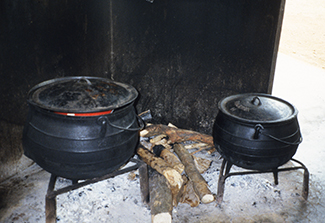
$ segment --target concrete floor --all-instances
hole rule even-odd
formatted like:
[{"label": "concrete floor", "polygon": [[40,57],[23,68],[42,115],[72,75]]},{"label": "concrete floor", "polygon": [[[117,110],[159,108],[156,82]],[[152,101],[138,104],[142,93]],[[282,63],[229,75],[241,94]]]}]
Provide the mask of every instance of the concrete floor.
[{"label": "concrete floor", "polygon": [[[274,185],[272,175],[268,174],[250,176],[230,177],[226,182],[224,201],[220,206],[213,203],[192,208],[186,204],[181,204],[173,210],[173,222],[264,222],[323,222],[325,218],[325,209],[324,202],[325,196],[322,192],[325,186],[325,155],[323,137],[325,133],[325,92],[323,84],[325,80],[325,71],[280,53],[278,59],[275,77],[273,95],[283,98],[296,106],[299,111],[298,119],[304,139],[294,157],[304,163],[310,171],[310,193],[307,203],[301,198],[302,178],[302,171],[279,173],[279,185]],[[64,194],[57,197],[57,222],[150,222],[150,211],[142,204],[139,189],[139,181],[136,177],[133,181],[127,174]],[[45,222],[45,204],[44,200],[50,175],[35,164],[16,176],[0,184],[0,222]],[[217,180],[221,162],[217,153],[210,157],[205,153],[200,154],[214,161],[212,165],[204,176],[213,192],[217,193]],[[59,187],[70,184],[67,180],[61,179],[58,183]],[[241,169],[234,167],[234,171]],[[291,161],[287,165],[292,166]]]},{"label": "concrete floor", "polygon": [[[310,198],[320,201],[313,204],[313,200],[309,199],[309,203],[314,211],[320,214],[313,219],[308,219],[308,222],[324,222],[325,216],[325,195],[323,191],[325,187],[325,140],[324,142],[325,131],[325,69],[319,68],[281,53],[279,53],[277,63],[274,82],[273,95],[283,98],[296,106],[299,112],[298,117],[299,122],[303,138],[303,142],[299,147],[294,157],[304,163],[308,168],[311,174],[311,185],[316,190],[311,190]],[[302,223],[307,219],[301,219]]]},{"label": "concrete floor", "polygon": [[324,142],[325,131],[325,70],[310,65],[306,63],[292,58],[286,55],[279,53],[272,95],[280,97],[288,101],[297,107],[298,111],[298,119],[301,129],[302,134],[304,139],[297,152],[294,157],[304,162],[312,174],[313,179],[321,180],[323,187],[325,184],[325,140]]}]

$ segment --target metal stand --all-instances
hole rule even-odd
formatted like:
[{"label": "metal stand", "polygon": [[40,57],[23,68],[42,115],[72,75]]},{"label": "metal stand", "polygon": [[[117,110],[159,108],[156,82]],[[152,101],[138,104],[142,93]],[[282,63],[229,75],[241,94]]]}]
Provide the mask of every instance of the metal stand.
[{"label": "metal stand", "polygon": [[296,167],[282,168],[277,168],[272,170],[260,171],[254,171],[236,172],[230,173],[230,170],[233,164],[225,159],[224,158],[220,171],[218,185],[217,198],[217,202],[220,203],[223,201],[224,189],[226,179],[231,176],[240,175],[254,174],[269,173],[273,172],[274,180],[275,184],[278,185],[278,173],[284,171],[290,171],[300,169],[304,169],[304,171],[302,196],[306,201],[308,199],[309,185],[309,172],[305,165],[299,161],[294,159],[290,160],[293,161],[301,165]]},{"label": "metal stand", "polygon": [[[79,188],[87,185],[108,179],[137,169],[140,167],[146,166],[146,164],[140,160],[132,158],[129,161],[135,163],[135,165],[115,171],[104,176],[86,180],[78,184],[78,180],[74,180],[72,185],[56,190],[54,190],[57,177],[57,176],[52,174],[50,179],[48,188],[45,200],[45,205],[46,223],[55,223],[57,215],[56,214],[56,196]],[[144,182],[140,173],[140,185],[141,189],[143,187],[141,186],[146,184],[145,179]]]}]

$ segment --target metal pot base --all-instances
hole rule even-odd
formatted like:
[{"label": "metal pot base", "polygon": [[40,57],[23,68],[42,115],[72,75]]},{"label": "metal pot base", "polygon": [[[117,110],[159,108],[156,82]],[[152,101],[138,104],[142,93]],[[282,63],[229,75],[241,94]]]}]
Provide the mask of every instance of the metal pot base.
[{"label": "metal pot base", "polygon": [[306,200],[308,199],[309,187],[309,172],[305,165],[299,161],[295,159],[292,158],[291,161],[293,161],[299,164],[300,166],[291,167],[287,168],[279,168],[261,171],[256,170],[256,171],[234,172],[230,173],[230,170],[233,165],[230,161],[229,163],[226,159],[223,159],[222,165],[220,170],[218,184],[217,197],[217,201],[219,205],[223,200],[224,191],[225,183],[226,179],[231,176],[244,175],[252,174],[273,173],[274,179],[275,184],[278,185],[278,174],[279,172],[296,170],[299,169],[303,169],[304,171],[303,184],[302,197]]},{"label": "metal pot base", "polygon": [[[56,196],[85,186],[91,184],[105,180],[123,174],[133,171],[145,165],[146,167],[146,164],[140,160],[132,158],[131,157],[130,162],[136,163],[135,164],[129,167],[123,168],[98,178],[89,179],[85,181],[78,183],[78,180],[72,180],[73,184],[69,186],[55,190],[54,191],[56,180],[57,180],[57,176],[53,174],[51,174],[51,176],[45,200],[46,202],[45,207],[46,223],[55,223],[57,215],[56,214]],[[140,188],[144,187],[147,183],[148,182],[145,182],[146,177],[141,175],[140,171],[139,170],[140,177],[139,175],[140,181]]]}]

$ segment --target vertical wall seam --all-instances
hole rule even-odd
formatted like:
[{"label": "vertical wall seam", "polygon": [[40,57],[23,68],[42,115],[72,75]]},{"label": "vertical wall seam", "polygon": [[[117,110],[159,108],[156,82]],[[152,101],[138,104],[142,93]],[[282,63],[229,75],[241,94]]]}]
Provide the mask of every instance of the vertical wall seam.
[{"label": "vertical wall seam", "polygon": [[111,80],[114,80],[115,67],[114,60],[114,31],[113,10],[112,1],[114,0],[110,0],[110,66]]},{"label": "vertical wall seam", "polygon": [[278,19],[277,23],[276,32],[275,36],[273,53],[272,57],[271,68],[269,77],[269,81],[268,86],[267,93],[270,94],[272,93],[273,87],[274,78],[276,66],[277,57],[280,43],[281,34],[283,21],[284,15],[285,6],[286,0],[281,0],[280,5]]}]

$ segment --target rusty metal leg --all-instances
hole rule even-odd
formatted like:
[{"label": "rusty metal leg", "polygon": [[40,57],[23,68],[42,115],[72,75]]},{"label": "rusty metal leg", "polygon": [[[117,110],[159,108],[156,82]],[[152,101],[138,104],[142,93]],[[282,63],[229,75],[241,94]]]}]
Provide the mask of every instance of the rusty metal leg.
[{"label": "rusty metal leg", "polygon": [[149,181],[148,172],[148,168],[147,164],[143,162],[139,167],[138,171],[139,171],[140,189],[142,200],[142,201],[144,204],[148,204],[149,202]]},{"label": "rusty metal leg", "polygon": [[308,199],[309,189],[309,172],[307,168],[304,168],[304,172],[303,185],[302,197],[306,200]]},{"label": "rusty metal leg", "polygon": [[226,162],[226,161],[224,158],[223,160],[219,174],[218,186],[217,193],[217,203],[219,204],[223,201],[224,187],[225,181],[224,170]]},{"label": "rusty metal leg", "polygon": [[[224,191],[225,181],[228,176],[229,173],[232,166],[232,163],[228,162],[224,159],[223,160],[220,171],[219,175],[218,186],[217,194],[216,199],[217,199],[217,203],[220,204],[223,200]],[[226,166],[226,170],[225,168]]]},{"label": "rusty metal leg", "polygon": [[[225,175],[228,175],[233,164],[231,162],[227,161],[226,169],[225,174]],[[228,177],[229,176],[227,176],[227,177]]]},{"label": "rusty metal leg", "polygon": [[300,169],[301,168],[304,169],[303,184],[302,197],[306,200],[308,199],[309,191],[309,172],[306,166],[301,162],[297,160],[292,158],[291,160],[301,165]]},{"label": "rusty metal leg", "polygon": [[[60,194],[68,192],[90,184],[94,183],[114,177],[138,169],[140,165],[143,168],[147,168],[146,164],[142,161],[132,158],[129,160],[137,164],[132,166],[124,168],[118,170],[100,177],[89,179],[82,182],[77,182],[80,180],[72,180],[72,185],[61,188],[57,190],[54,190],[57,177],[53,173],[51,176],[45,200],[45,205],[46,223],[55,223],[57,218],[56,211],[56,196]],[[141,169],[142,171],[139,170],[140,180],[140,186],[145,187],[140,190],[143,190],[143,195],[144,193],[146,197],[145,201],[149,199],[149,192],[144,192],[145,190],[149,191],[148,180],[148,174],[146,169]],[[141,165],[145,164],[145,166]]]},{"label": "rusty metal leg", "polygon": [[275,185],[278,185],[278,170],[276,169],[274,170],[273,171],[274,181]]},{"label": "rusty metal leg", "polygon": [[273,173],[275,185],[276,184],[277,186],[278,182],[278,173],[284,171],[290,171],[300,169],[304,169],[302,196],[306,201],[308,199],[309,189],[309,172],[305,165],[299,161],[294,159],[290,159],[293,161],[297,162],[301,166],[297,166],[288,168],[277,168],[272,170],[260,171],[256,171],[236,172],[230,173],[230,169],[233,164],[230,162],[228,162],[224,159],[222,163],[220,171],[218,184],[217,199],[218,204],[222,203],[223,198],[225,181],[228,177],[232,176],[250,174]]},{"label": "rusty metal leg", "polygon": [[55,223],[56,221],[56,196],[53,196],[53,192],[57,176],[56,176],[52,174],[50,180],[48,188],[47,193],[45,200],[45,209],[46,219],[46,223]]},{"label": "rusty metal leg", "polygon": [[73,179],[75,180],[71,180],[73,185],[75,184],[79,184],[78,183],[79,180]]}]

